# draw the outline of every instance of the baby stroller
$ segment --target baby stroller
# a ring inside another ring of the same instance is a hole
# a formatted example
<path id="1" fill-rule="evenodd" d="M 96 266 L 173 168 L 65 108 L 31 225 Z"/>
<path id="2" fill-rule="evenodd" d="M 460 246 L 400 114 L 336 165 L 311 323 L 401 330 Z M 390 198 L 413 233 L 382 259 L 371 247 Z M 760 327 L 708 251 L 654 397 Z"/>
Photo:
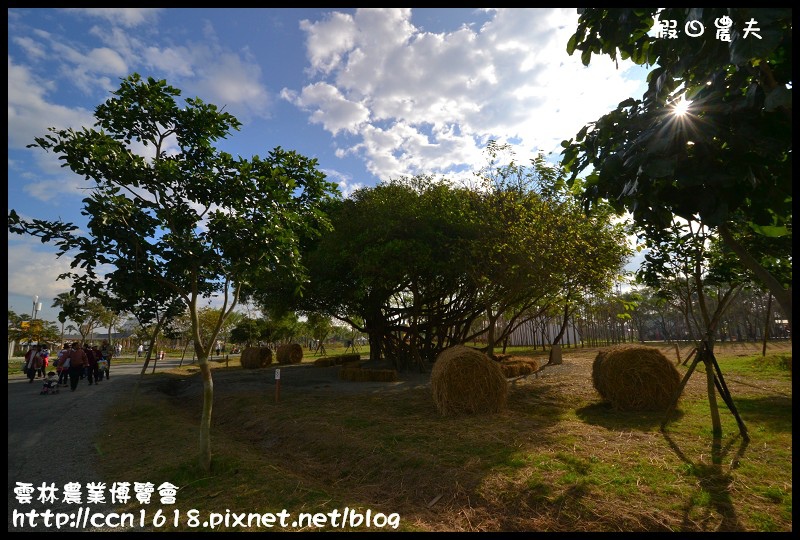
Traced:
<path id="1" fill-rule="evenodd" d="M 55 371 L 50 371 L 45 379 L 44 378 L 42 389 L 39 394 L 41 395 L 59 394 L 58 379 Z"/>

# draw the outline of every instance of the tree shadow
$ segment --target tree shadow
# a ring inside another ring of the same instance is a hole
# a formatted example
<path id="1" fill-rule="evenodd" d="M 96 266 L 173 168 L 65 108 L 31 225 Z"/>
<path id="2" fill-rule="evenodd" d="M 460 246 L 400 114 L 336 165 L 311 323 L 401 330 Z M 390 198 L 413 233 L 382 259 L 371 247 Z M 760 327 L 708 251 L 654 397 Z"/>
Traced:
<path id="1" fill-rule="evenodd" d="M 744 530 L 736 512 L 731 496 L 731 486 L 734 480 L 732 473 L 739 464 L 750 441 L 737 434 L 732 437 L 723 445 L 721 438 L 716 437 L 712 438 L 711 457 L 711 464 L 691 461 L 681 450 L 675 441 L 666 432 L 662 434 L 670 447 L 682 461 L 688 465 L 688 472 L 698 479 L 698 485 L 702 491 L 708 494 L 707 498 L 702 496 L 689 498 L 683 508 L 682 530 L 696 530 L 698 526 L 698 517 L 692 517 L 693 510 L 699 517 L 700 523 L 709 522 L 717 514 L 722 517 L 720 523 L 712 529 L 717 532 L 731 532 Z M 722 467 L 723 460 L 734 448 L 738 439 L 739 444 L 727 467 Z"/>
<path id="2" fill-rule="evenodd" d="M 792 432 L 792 400 L 791 396 L 778 395 L 749 398 L 738 398 L 735 400 L 738 409 L 742 415 L 747 417 L 749 421 L 754 422 L 774 432 Z"/>
<path id="3" fill-rule="evenodd" d="M 609 402 L 599 402 L 577 409 L 576 414 L 580 419 L 588 424 L 600 426 L 609 429 L 635 429 L 643 431 L 649 431 L 660 425 L 663 415 L 663 411 L 654 410 L 644 411 L 622 411 L 614 410 Z M 675 411 L 674 416 L 678 418 L 683 416 L 683 411 Z"/>

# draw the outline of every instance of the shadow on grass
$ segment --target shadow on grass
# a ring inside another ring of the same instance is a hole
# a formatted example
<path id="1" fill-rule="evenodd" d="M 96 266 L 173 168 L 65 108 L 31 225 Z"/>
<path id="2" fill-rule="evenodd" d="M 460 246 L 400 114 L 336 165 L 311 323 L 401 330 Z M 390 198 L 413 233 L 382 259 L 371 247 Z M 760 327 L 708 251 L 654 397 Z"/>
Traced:
<path id="1" fill-rule="evenodd" d="M 643 431 L 650 431 L 660 425 L 664 418 L 664 411 L 615 411 L 608 402 L 598 402 L 576 410 L 576 416 L 588 424 L 596 425 L 610 429 L 635 429 Z M 670 421 L 681 419 L 684 413 L 679 410 L 675 410 L 670 417 Z"/>
<path id="2" fill-rule="evenodd" d="M 724 445 L 721 438 L 712 438 L 711 454 L 712 458 L 711 463 L 694 462 L 685 455 L 675 441 L 667 433 L 662 434 L 674 453 L 687 465 L 686 471 L 697 479 L 698 492 L 690 496 L 683 506 L 683 524 L 684 530 L 694 529 L 698 521 L 717 520 L 721 517 L 719 525 L 714 529 L 718 532 L 731 532 L 744 530 L 731 497 L 731 486 L 734 482 L 733 472 L 738 466 L 749 443 L 739 435 L 729 438 Z M 734 456 L 726 461 L 731 464 L 727 467 L 722 466 L 727 456 L 739 442 Z"/>
<path id="3" fill-rule="evenodd" d="M 755 398 L 739 398 L 733 399 L 741 416 L 746 419 L 746 423 L 751 422 L 763 426 L 768 430 L 774 432 L 792 432 L 792 398 L 785 396 L 767 396 Z"/>

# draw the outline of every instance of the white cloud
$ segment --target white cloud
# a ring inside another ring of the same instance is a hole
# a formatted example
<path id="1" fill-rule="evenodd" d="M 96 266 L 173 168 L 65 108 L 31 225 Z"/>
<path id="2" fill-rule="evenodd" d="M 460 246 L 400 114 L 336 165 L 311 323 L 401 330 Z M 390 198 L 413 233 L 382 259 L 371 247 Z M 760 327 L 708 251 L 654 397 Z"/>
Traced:
<path id="1" fill-rule="evenodd" d="M 168 78 L 177 77 L 190 77 L 194 75 L 192 57 L 192 53 L 190 49 L 186 47 L 170 47 L 161 48 L 153 46 L 148 46 L 142 49 L 142 54 L 143 60 L 157 70 L 172 75 Z"/>
<path id="2" fill-rule="evenodd" d="M 28 68 L 15 64 L 9 55 L 8 60 L 8 134 L 9 146 L 15 148 L 23 148 L 34 141 L 34 137 L 45 135 L 48 127 L 66 128 L 94 124 L 92 112 L 81 108 L 73 109 L 56 104 L 49 100 L 48 95 L 59 90 L 53 80 L 40 78 L 32 74 Z"/>
<path id="3" fill-rule="evenodd" d="M 11 40 L 16 44 L 19 45 L 31 59 L 38 60 L 46 59 L 46 50 L 42 45 L 31 38 L 25 37 L 16 37 Z"/>
<path id="4" fill-rule="evenodd" d="M 197 62 L 194 68 L 200 79 L 192 86 L 199 95 L 204 96 L 204 101 L 215 103 L 220 107 L 227 106 L 243 122 L 251 113 L 261 117 L 267 117 L 270 103 L 269 93 L 261 82 L 261 70 L 257 63 L 233 53 L 216 51 L 201 62 Z"/>
<path id="5" fill-rule="evenodd" d="M 311 111 L 310 122 L 322 124 L 325 129 L 335 135 L 343 130 L 352 133 L 356 133 L 360 125 L 364 124 L 369 118 L 369 110 L 361 104 L 347 100 L 336 87 L 326 83 L 319 83 L 305 86 L 300 95 L 286 89 L 281 92 L 281 96 L 302 109 Z"/>
<path id="6" fill-rule="evenodd" d="M 31 297 L 36 294 L 43 298 L 53 298 L 58 294 L 70 290 L 71 283 L 66 280 L 58 280 L 58 275 L 70 270 L 71 258 L 66 256 L 56 259 L 53 255 L 52 250 L 43 250 L 39 241 L 33 237 L 21 236 L 8 233 L 8 295 L 19 295 Z M 17 313 L 25 313 L 25 309 L 20 309 Z"/>
<path id="7" fill-rule="evenodd" d="M 64 11 L 93 18 L 99 18 L 114 25 L 121 26 L 128 28 L 154 23 L 159 13 L 164 8 L 64 8 Z"/>
<path id="8" fill-rule="evenodd" d="M 436 34 L 415 29 L 410 21 L 411 10 L 403 9 L 360 9 L 352 16 L 336 12 L 318 23 L 303 22 L 301 27 L 307 34 L 307 55 L 311 64 L 309 72 L 322 78 L 307 85 L 298 93 L 285 89 L 281 96 L 308 113 L 311 122 L 320 124 L 333 135 L 357 132 L 356 142 L 339 147 L 339 155 L 359 155 L 369 170 L 381 179 L 424 173 L 448 173 L 467 166 L 478 169 L 484 158 L 480 149 L 490 138 L 514 144 L 519 157 L 539 151 L 558 151 L 561 140 L 571 137 L 586 123 L 600 117 L 636 91 L 640 84 L 616 69 L 610 60 L 596 56 L 588 68 L 566 53 L 566 44 L 577 23 L 576 9 L 495 9 L 493 18 L 477 29 L 464 26 L 453 32 Z"/>
<path id="9" fill-rule="evenodd" d="M 313 23 L 307 20 L 301 21 L 300 28 L 307 32 L 307 56 L 311 64 L 310 69 L 312 73 L 318 71 L 326 74 L 340 64 L 342 54 L 350 49 L 353 45 L 356 27 L 352 17 L 346 14 L 336 12 L 329 15 L 326 20 Z"/>

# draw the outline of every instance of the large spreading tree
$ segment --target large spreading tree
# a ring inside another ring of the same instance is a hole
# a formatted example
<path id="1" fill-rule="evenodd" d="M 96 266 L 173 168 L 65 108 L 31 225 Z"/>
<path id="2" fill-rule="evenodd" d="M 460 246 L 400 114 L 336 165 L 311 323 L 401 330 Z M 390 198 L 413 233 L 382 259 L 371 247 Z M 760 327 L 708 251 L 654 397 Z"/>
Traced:
<path id="1" fill-rule="evenodd" d="M 600 217 L 589 218 L 568 198 L 541 194 L 519 182 L 505 182 L 491 189 L 476 190 L 423 176 L 388 181 L 356 191 L 349 199 L 334 202 L 329 210 L 334 228 L 308 247 L 309 293 L 292 307 L 306 313 L 322 313 L 338 319 L 369 335 L 371 360 L 388 359 L 399 369 L 421 368 L 443 349 L 484 337 L 489 355 L 521 323 L 554 308 L 568 318 L 584 291 L 609 289 L 629 255 L 621 229 Z M 260 284 L 253 296 L 263 304 L 282 295 L 275 292 L 288 283 Z"/>
<path id="2" fill-rule="evenodd" d="M 293 277 L 300 284 L 303 269 L 299 255 L 298 236 L 309 237 L 328 225 L 320 202 L 337 194 L 335 185 L 326 181 L 315 160 L 277 147 L 265 157 L 238 158 L 217 149 L 215 143 L 241 127 L 237 118 L 196 97 L 178 101 L 181 91 L 160 80 L 132 75 L 124 79 L 114 96 L 96 108 L 94 128 L 54 129 L 30 145 L 57 154 L 65 167 L 86 179 L 89 189 L 82 211 L 89 221 L 83 229 L 69 222 L 21 218 L 13 209 L 8 213 L 9 232 L 36 236 L 57 246 L 59 255 L 72 255 L 72 267 L 92 279 L 106 268 L 105 276 L 117 296 L 132 295 L 131 302 L 139 301 L 136 283 L 149 283 L 170 291 L 180 298 L 191 318 L 194 347 L 204 384 L 204 399 L 200 433 L 200 464 L 207 471 L 211 466 L 210 429 L 214 387 L 207 359 L 221 328 L 237 303 L 242 285 L 276 271 Z M 213 296 L 221 297 L 222 308 L 212 331 L 201 334 L 199 316 L 203 304 Z"/>
<path id="3" fill-rule="evenodd" d="M 656 243 L 659 230 L 668 230 L 674 216 L 698 222 L 716 233 L 779 302 L 791 325 L 791 274 L 770 270 L 791 265 L 791 242 L 774 243 L 768 252 L 750 250 L 756 235 L 792 238 L 792 8 L 580 8 L 578 28 L 567 44 L 569 55 L 579 51 L 586 66 L 596 53 L 650 67 L 647 90 L 641 99 L 626 99 L 617 108 L 583 128 L 574 139 L 564 142 L 564 165 L 571 169 L 573 183 L 581 177 L 583 193 L 589 205 L 605 199 L 621 211 L 629 211 L 637 224 L 650 230 Z"/>

